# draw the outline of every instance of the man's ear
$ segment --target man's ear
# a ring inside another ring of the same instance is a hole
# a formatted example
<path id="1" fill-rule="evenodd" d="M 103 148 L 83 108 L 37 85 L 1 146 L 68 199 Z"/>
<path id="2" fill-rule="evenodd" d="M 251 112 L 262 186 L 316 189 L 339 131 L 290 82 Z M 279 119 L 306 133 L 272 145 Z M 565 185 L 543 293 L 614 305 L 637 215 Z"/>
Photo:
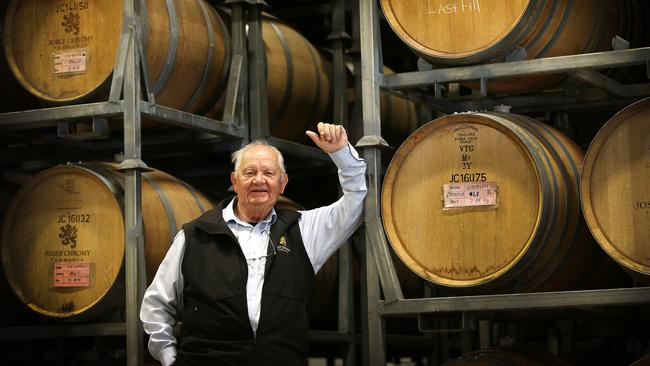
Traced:
<path id="1" fill-rule="evenodd" d="M 285 188 L 288 183 L 288 175 L 285 173 L 281 175 L 280 182 L 280 194 L 282 194 L 283 193 Z"/>
<path id="2" fill-rule="evenodd" d="M 231 172 L 230 176 L 230 180 L 232 185 L 235 192 L 237 191 L 236 178 L 236 172 Z"/>

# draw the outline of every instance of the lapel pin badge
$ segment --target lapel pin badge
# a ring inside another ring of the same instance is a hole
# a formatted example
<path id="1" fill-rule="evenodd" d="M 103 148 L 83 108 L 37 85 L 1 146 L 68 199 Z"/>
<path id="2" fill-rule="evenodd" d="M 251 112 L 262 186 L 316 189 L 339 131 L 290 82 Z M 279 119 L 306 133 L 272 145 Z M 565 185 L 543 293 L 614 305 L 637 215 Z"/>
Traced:
<path id="1" fill-rule="evenodd" d="M 276 249 L 280 251 L 282 251 L 286 253 L 290 253 L 291 251 L 287 246 L 287 240 L 285 236 L 284 235 L 280 237 L 279 244 Z"/>

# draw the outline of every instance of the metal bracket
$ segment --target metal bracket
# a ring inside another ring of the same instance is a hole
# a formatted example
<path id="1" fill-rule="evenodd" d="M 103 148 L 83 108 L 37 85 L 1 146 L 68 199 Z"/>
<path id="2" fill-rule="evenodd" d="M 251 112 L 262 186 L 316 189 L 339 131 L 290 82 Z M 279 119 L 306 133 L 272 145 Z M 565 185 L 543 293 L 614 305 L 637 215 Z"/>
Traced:
<path id="1" fill-rule="evenodd" d="M 347 32 L 343 31 L 337 31 L 329 34 L 326 39 L 329 40 L 351 40 L 351 37 Z"/>
<path id="2" fill-rule="evenodd" d="M 146 49 L 144 45 L 144 39 L 141 28 L 143 28 L 139 21 L 134 28 L 135 34 L 136 46 L 138 49 L 140 57 L 140 61 L 142 72 L 141 76 L 144 82 L 144 89 L 148 102 L 155 105 L 155 98 L 154 94 L 149 78 L 149 72 L 147 59 L 146 54 Z"/>
<path id="3" fill-rule="evenodd" d="M 380 148 L 387 149 L 392 148 L 381 136 L 373 135 L 363 136 L 355 145 L 355 147 L 362 148 Z"/>
<path id="4" fill-rule="evenodd" d="M 241 96 L 240 83 L 242 80 L 243 56 L 239 55 L 233 55 L 232 61 L 229 73 L 228 86 L 223 115 L 223 121 L 234 126 L 239 126 L 243 121 L 239 120 L 237 112 L 239 111 L 238 107 L 241 103 Z"/>
<path id="5" fill-rule="evenodd" d="M 118 52 L 116 58 L 116 63 L 114 68 L 109 96 L 109 102 L 113 102 L 115 103 L 119 102 L 123 89 L 124 75 L 126 67 L 126 60 L 130 39 L 130 30 L 128 26 L 124 26 L 120 38 Z M 124 22 L 126 25 L 126 18 Z"/>
<path id="6" fill-rule="evenodd" d="M 433 65 L 428 61 L 422 58 L 423 57 L 418 57 L 417 62 L 417 69 L 420 71 L 424 71 L 431 70 L 433 69 Z"/>
<path id="7" fill-rule="evenodd" d="M 130 46 L 129 42 L 132 40 L 131 33 L 133 32 L 135 36 L 135 46 L 138 50 L 140 67 L 142 71 L 142 78 L 144 82 L 145 91 L 148 103 L 155 104 L 155 99 L 153 90 L 150 86 L 148 67 L 146 56 L 146 50 L 144 43 L 141 27 L 141 23 L 137 16 L 129 16 L 125 14 L 123 22 L 123 28 L 121 32 L 118 51 L 109 95 L 109 102 L 118 102 L 122 94 L 127 58 L 127 52 Z"/>
<path id="8" fill-rule="evenodd" d="M 521 47 L 516 47 L 513 51 L 506 56 L 505 59 L 506 62 L 519 61 L 525 60 L 527 56 L 527 52 L 525 48 Z"/>
<path id="9" fill-rule="evenodd" d="M 611 46 L 613 50 L 620 50 L 629 49 L 630 44 L 629 41 L 628 41 L 621 37 L 617 35 L 615 36 L 614 36 L 611 42 Z"/>
<path id="10" fill-rule="evenodd" d="M 117 171 L 124 172 L 131 170 L 138 170 L 142 172 L 150 172 L 155 171 L 150 168 L 140 159 L 126 159 L 121 162 L 119 166 L 113 170 Z"/>

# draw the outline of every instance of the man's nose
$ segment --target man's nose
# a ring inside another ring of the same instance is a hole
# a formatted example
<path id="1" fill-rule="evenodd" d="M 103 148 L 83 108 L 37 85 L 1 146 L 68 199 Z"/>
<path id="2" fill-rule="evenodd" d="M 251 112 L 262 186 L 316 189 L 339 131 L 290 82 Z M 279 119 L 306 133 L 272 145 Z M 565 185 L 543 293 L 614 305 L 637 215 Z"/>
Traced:
<path id="1" fill-rule="evenodd" d="M 260 184 L 264 182 L 264 174 L 261 172 L 257 172 L 253 177 L 253 183 L 258 184 Z"/>

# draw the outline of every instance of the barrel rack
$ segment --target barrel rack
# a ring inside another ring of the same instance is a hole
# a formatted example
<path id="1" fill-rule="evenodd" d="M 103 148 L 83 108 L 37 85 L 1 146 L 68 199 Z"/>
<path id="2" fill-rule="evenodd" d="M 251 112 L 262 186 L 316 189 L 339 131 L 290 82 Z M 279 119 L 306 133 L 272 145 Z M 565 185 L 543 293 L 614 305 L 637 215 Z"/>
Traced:
<path id="1" fill-rule="evenodd" d="M 0 340 L 22 340 L 93 336 L 126 336 L 126 362 L 128 366 L 143 365 L 145 348 L 143 341 L 142 325 L 139 319 L 139 308 L 146 287 L 141 212 L 141 174 L 149 170 L 141 155 L 141 117 L 145 116 L 164 123 L 216 136 L 226 142 L 244 143 L 257 138 L 265 138 L 285 153 L 316 162 L 330 162 L 329 157 L 318 149 L 270 136 L 266 94 L 265 59 L 262 38 L 262 10 L 267 4 L 262 0 L 227 0 L 223 3 L 231 10 L 231 62 L 226 90 L 226 102 L 222 121 L 180 111 L 156 104 L 154 96 L 150 91 L 140 22 L 138 15 L 143 0 L 123 0 L 123 26 L 111 84 L 108 101 L 58 107 L 53 107 L 0 114 L 0 128 L 4 131 L 30 130 L 45 127 L 56 127 L 59 132 L 67 133 L 69 123 L 82 119 L 93 118 L 93 130 L 102 128 L 94 118 L 124 118 L 124 159 L 119 168 L 125 175 L 124 213 L 125 217 L 125 276 L 126 308 L 124 322 L 112 322 L 31 326 L 0 327 Z M 309 339 L 314 342 L 340 343 L 345 345 L 344 357 L 346 364 L 354 364 L 355 343 L 350 256 L 350 245 L 346 244 L 339 252 L 339 276 L 338 331 L 312 330 Z M 347 122 L 346 72 L 343 60 L 343 43 L 347 36 L 345 29 L 345 0 L 333 0 L 331 9 L 332 19 L 332 33 L 329 38 L 332 42 L 333 54 L 334 116 L 337 121 Z"/>
<path id="2" fill-rule="evenodd" d="M 525 108 L 532 103 L 525 97 L 493 99 L 486 95 L 489 79 L 508 76 L 550 73 L 566 73 L 618 96 L 616 101 L 603 100 L 603 94 L 573 98 L 545 96 L 540 104 L 621 104 L 639 97 L 650 95 L 650 88 L 647 84 L 623 86 L 590 70 L 599 67 L 614 67 L 645 64 L 650 75 L 650 48 L 643 48 L 495 64 L 383 75 L 377 2 L 373 0 L 352 0 L 359 27 L 360 54 L 363 137 L 358 143 L 368 164 L 367 180 L 369 190 L 365 205 L 365 253 L 362 301 L 361 337 L 363 365 L 386 365 L 386 339 L 382 320 L 387 316 L 416 315 L 424 320 L 427 315 L 458 314 L 469 323 L 477 322 L 473 314 L 486 311 L 561 309 L 588 306 L 624 306 L 650 303 L 650 288 L 627 288 L 586 291 L 405 299 L 391 260 L 379 213 L 381 151 L 387 145 L 380 135 L 379 89 L 395 90 L 417 99 L 422 99 L 447 112 L 484 109 L 502 103 Z M 265 5 L 263 0 L 228 0 L 224 3 L 232 9 L 231 66 L 226 92 L 226 105 L 223 120 L 219 121 L 157 105 L 152 94 L 148 92 L 140 27 L 137 15 L 139 0 L 124 0 L 124 26 L 108 101 L 103 102 L 0 114 L 0 128 L 5 131 L 34 129 L 44 127 L 60 127 L 70 121 L 91 117 L 124 118 L 124 162 L 121 166 L 126 174 L 125 197 L 125 238 L 126 322 L 32 327 L 0 328 L 0 339 L 29 339 L 70 337 L 90 335 L 126 335 L 127 365 L 143 365 L 143 331 L 138 316 L 140 302 L 145 288 L 140 197 L 141 174 L 148 168 L 141 158 L 141 115 L 169 124 L 216 135 L 226 140 L 238 142 L 269 135 L 264 78 L 264 62 L 261 35 L 261 8 Z M 339 309 L 338 332 L 312 331 L 311 340 L 347 343 L 346 364 L 353 364 L 355 336 L 352 314 L 349 245 L 339 252 L 339 295 Z M 346 0 L 332 0 L 332 42 L 334 53 L 334 121 L 348 121 L 345 90 L 346 76 L 343 63 L 344 42 L 347 37 L 344 20 Z M 442 98 L 439 87 L 444 83 L 480 79 L 483 98 L 451 103 Z M 329 161 L 321 151 L 299 144 L 270 137 L 271 142 L 287 153 L 320 161 Z M 434 87 L 434 96 L 417 90 L 424 86 Z M 145 85 L 144 101 L 141 91 L 142 78 Z M 479 332 L 486 331 L 479 321 Z M 244 30 L 248 23 L 248 38 Z"/>
<path id="3" fill-rule="evenodd" d="M 432 318 L 453 315 L 462 319 L 461 332 L 478 329 L 482 346 L 489 345 L 489 325 L 476 319 L 476 313 L 515 310 L 527 311 L 589 307 L 629 306 L 650 303 L 650 287 L 640 287 L 540 293 L 517 293 L 513 294 L 405 299 L 391 259 L 380 216 L 381 150 L 388 146 L 381 136 L 379 97 L 380 88 L 416 94 L 415 98 L 424 99 L 448 113 L 472 110 L 486 110 L 503 103 L 524 109 L 553 104 L 560 110 L 579 103 L 585 106 L 626 104 L 650 94 L 650 83 L 629 85 L 622 85 L 592 70 L 598 68 L 644 65 L 650 79 L 650 48 L 622 49 L 605 52 L 472 66 L 454 67 L 434 70 L 423 68 L 419 71 L 382 75 L 381 37 L 379 27 L 378 5 L 376 0 L 359 0 L 359 14 L 361 54 L 363 125 L 364 136 L 357 145 L 363 149 L 363 155 L 368 164 L 367 180 L 369 189 L 365 204 L 366 255 L 365 259 L 367 312 L 362 314 L 362 353 L 363 365 L 386 365 L 386 342 L 383 318 L 392 316 L 417 315 L 421 330 Z M 618 96 L 617 100 L 604 100 L 603 93 L 596 97 L 574 98 L 551 96 L 538 97 L 534 101 L 529 97 L 508 97 L 496 100 L 487 96 L 487 83 L 494 78 L 549 73 L 564 73 Z M 445 101 L 439 87 L 445 83 L 479 79 L 481 88 L 481 98 L 468 101 Z M 423 87 L 434 87 L 434 95 L 422 95 Z M 462 346 L 464 352 L 472 350 L 463 338 Z M 444 332 L 434 326 L 428 330 Z"/>

